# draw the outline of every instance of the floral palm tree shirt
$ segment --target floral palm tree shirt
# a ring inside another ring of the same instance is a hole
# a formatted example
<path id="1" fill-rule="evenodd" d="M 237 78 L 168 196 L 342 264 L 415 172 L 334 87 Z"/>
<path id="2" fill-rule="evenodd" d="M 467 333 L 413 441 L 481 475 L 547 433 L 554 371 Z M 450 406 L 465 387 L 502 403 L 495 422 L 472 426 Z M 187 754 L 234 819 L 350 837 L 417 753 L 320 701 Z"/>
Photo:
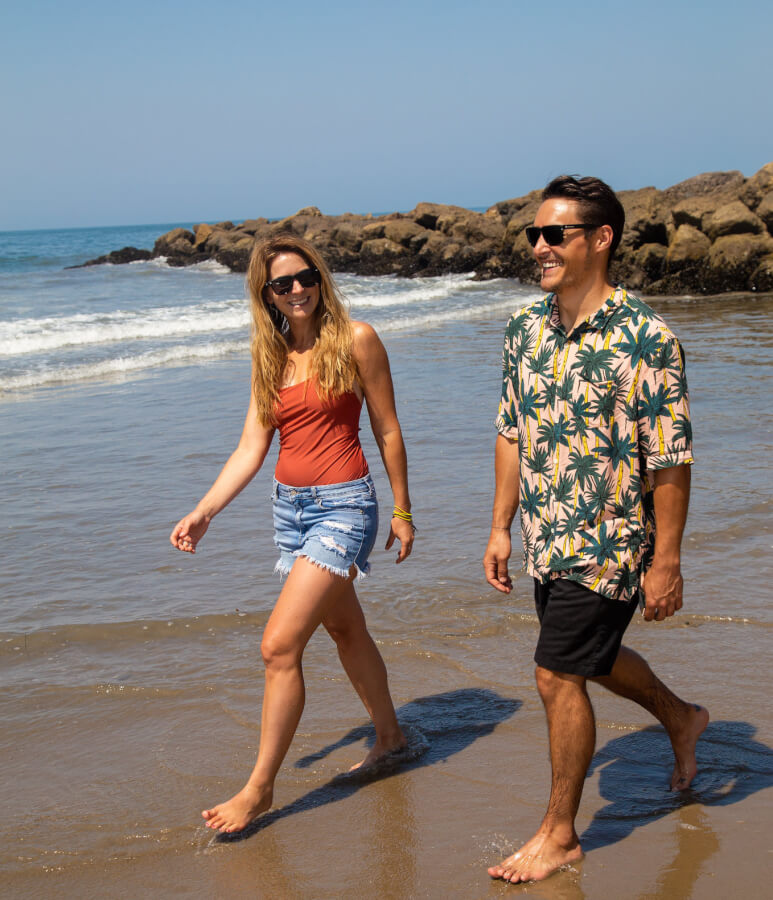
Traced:
<path id="1" fill-rule="evenodd" d="M 510 318 L 504 340 L 502 393 L 496 425 L 500 434 L 518 443 L 520 458 L 520 510 L 526 572 L 543 582 L 559 577 L 572 579 L 607 597 L 629 601 L 638 589 L 640 571 L 649 567 L 654 547 L 653 470 L 692 463 L 692 433 L 683 355 L 679 342 L 659 316 L 639 299 L 618 286 L 600 309 L 567 334 L 561 322 L 556 297 L 552 293 Z"/>

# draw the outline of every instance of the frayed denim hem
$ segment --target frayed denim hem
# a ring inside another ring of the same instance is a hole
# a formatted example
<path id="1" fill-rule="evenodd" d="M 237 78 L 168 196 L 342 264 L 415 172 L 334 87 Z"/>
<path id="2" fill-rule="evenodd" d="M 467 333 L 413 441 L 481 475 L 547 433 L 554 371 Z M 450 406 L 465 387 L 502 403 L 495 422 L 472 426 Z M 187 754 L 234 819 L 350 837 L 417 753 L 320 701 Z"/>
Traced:
<path id="1" fill-rule="evenodd" d="M 296 558 L 302 557 L 308 560 L 318 567 L 331 573 L 345 578 L 349 577 L 349 570 L 323 563 L 311 556 L 300 552 Z M 279 574 L 282 579 L 288 576 L 292 568 L 286 566 L 280 557 L 276 562 L 273 572 Z M 370 575 L 371 567 L 369 561 L 363 570 L 353 562 L 356 570 L 356 581 L 362 581 Z"/>

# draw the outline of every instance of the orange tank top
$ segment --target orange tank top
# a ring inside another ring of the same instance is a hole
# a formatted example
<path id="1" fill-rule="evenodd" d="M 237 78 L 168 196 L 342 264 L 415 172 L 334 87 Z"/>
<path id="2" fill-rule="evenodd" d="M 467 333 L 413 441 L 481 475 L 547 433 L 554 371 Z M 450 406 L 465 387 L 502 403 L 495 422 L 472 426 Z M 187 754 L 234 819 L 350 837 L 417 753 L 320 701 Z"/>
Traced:
<path id="1" fill-rule="evenodd" d="M 280 447 L 274 478 L 281 483 L 295 487 L 346 482 L 364 477 L 369 471 L 359 439 L 359 420 L 362 403 L 355 393 L 351 391 L 323 402 L 318 395 L 315 381 L 311 379 L 279 390 L 277 413 Z"/>

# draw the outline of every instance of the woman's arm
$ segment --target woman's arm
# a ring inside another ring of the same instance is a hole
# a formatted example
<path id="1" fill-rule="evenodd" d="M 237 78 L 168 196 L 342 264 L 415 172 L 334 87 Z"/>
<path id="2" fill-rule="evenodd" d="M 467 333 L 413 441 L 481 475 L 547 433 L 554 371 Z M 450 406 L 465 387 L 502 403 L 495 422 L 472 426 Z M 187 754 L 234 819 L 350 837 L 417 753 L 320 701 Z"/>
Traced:
<path id="1" fill-rule="evenodd" d="M 352 351 L 367 407 L 373 433 L 381 454 L 394 497 L 394 505 L 407 512 L 412 511 L 408 487 L 407 460 L 404 442 L 395 407 L 394 391 L 387 353 L 375 330 L 364 322 L 352 322 L 353 345 Z M 390 548 L 396 538 L 401 542 L 397 560 L 398 564 L 410 554 L 414 537 L 412 523 L 392 516 L 386 549 Z"/>
<path id="2" fill-rule="evenodd" d="M 182 551 L 194 553 L 198 542 L 204 535 L 212 518 L 230 503 L 254 477 L 260 469 L 271 444 L 275 428 L 262 426 L 258 423 L 254 393 L 247 412 L 243 430 L 238 446 L 226 463 L 212 486 L 193 511 L 183 518 L 175 527 L 170 536 L 171 545 Z"/>

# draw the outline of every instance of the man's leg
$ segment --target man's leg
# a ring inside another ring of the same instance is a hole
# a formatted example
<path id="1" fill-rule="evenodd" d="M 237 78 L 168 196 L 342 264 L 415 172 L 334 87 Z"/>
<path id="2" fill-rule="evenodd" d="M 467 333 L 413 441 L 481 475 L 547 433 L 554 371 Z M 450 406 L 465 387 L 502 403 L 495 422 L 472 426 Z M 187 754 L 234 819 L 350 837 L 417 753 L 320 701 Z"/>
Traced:
<path id="1" fill-rule="evenodd" d="M 585 778 L 595 747 L 595 720 L 584 677 L 555 672 L 538 665 L 536 672 L 537 686 L 546 711 L 549 735 L 552 776 L 550 798 L 547 811 L 538 832 L 518 851 L 488 871 L 491 876 L 512 882 L 520 882 L 544 879 L 561 867 L 578 861 L 583 855 L 574 825 Z"/>
<path id="2" fill-rule="evenodd" d="M 675 764 L 670 784 L 671 790 L 684 790 L 689 786 L 697 771 L 695 752 L 696 743 L 709 721 L 709 713 L 705 708 L 683 701 L 655 676 L 648 664 L 641 656 L 626 646 L 621 647 L 610 675 L 591 679 L 611 691 L 635 702 L 647 710 L 659 720 L 668 733 L 675 756 Z"/>

